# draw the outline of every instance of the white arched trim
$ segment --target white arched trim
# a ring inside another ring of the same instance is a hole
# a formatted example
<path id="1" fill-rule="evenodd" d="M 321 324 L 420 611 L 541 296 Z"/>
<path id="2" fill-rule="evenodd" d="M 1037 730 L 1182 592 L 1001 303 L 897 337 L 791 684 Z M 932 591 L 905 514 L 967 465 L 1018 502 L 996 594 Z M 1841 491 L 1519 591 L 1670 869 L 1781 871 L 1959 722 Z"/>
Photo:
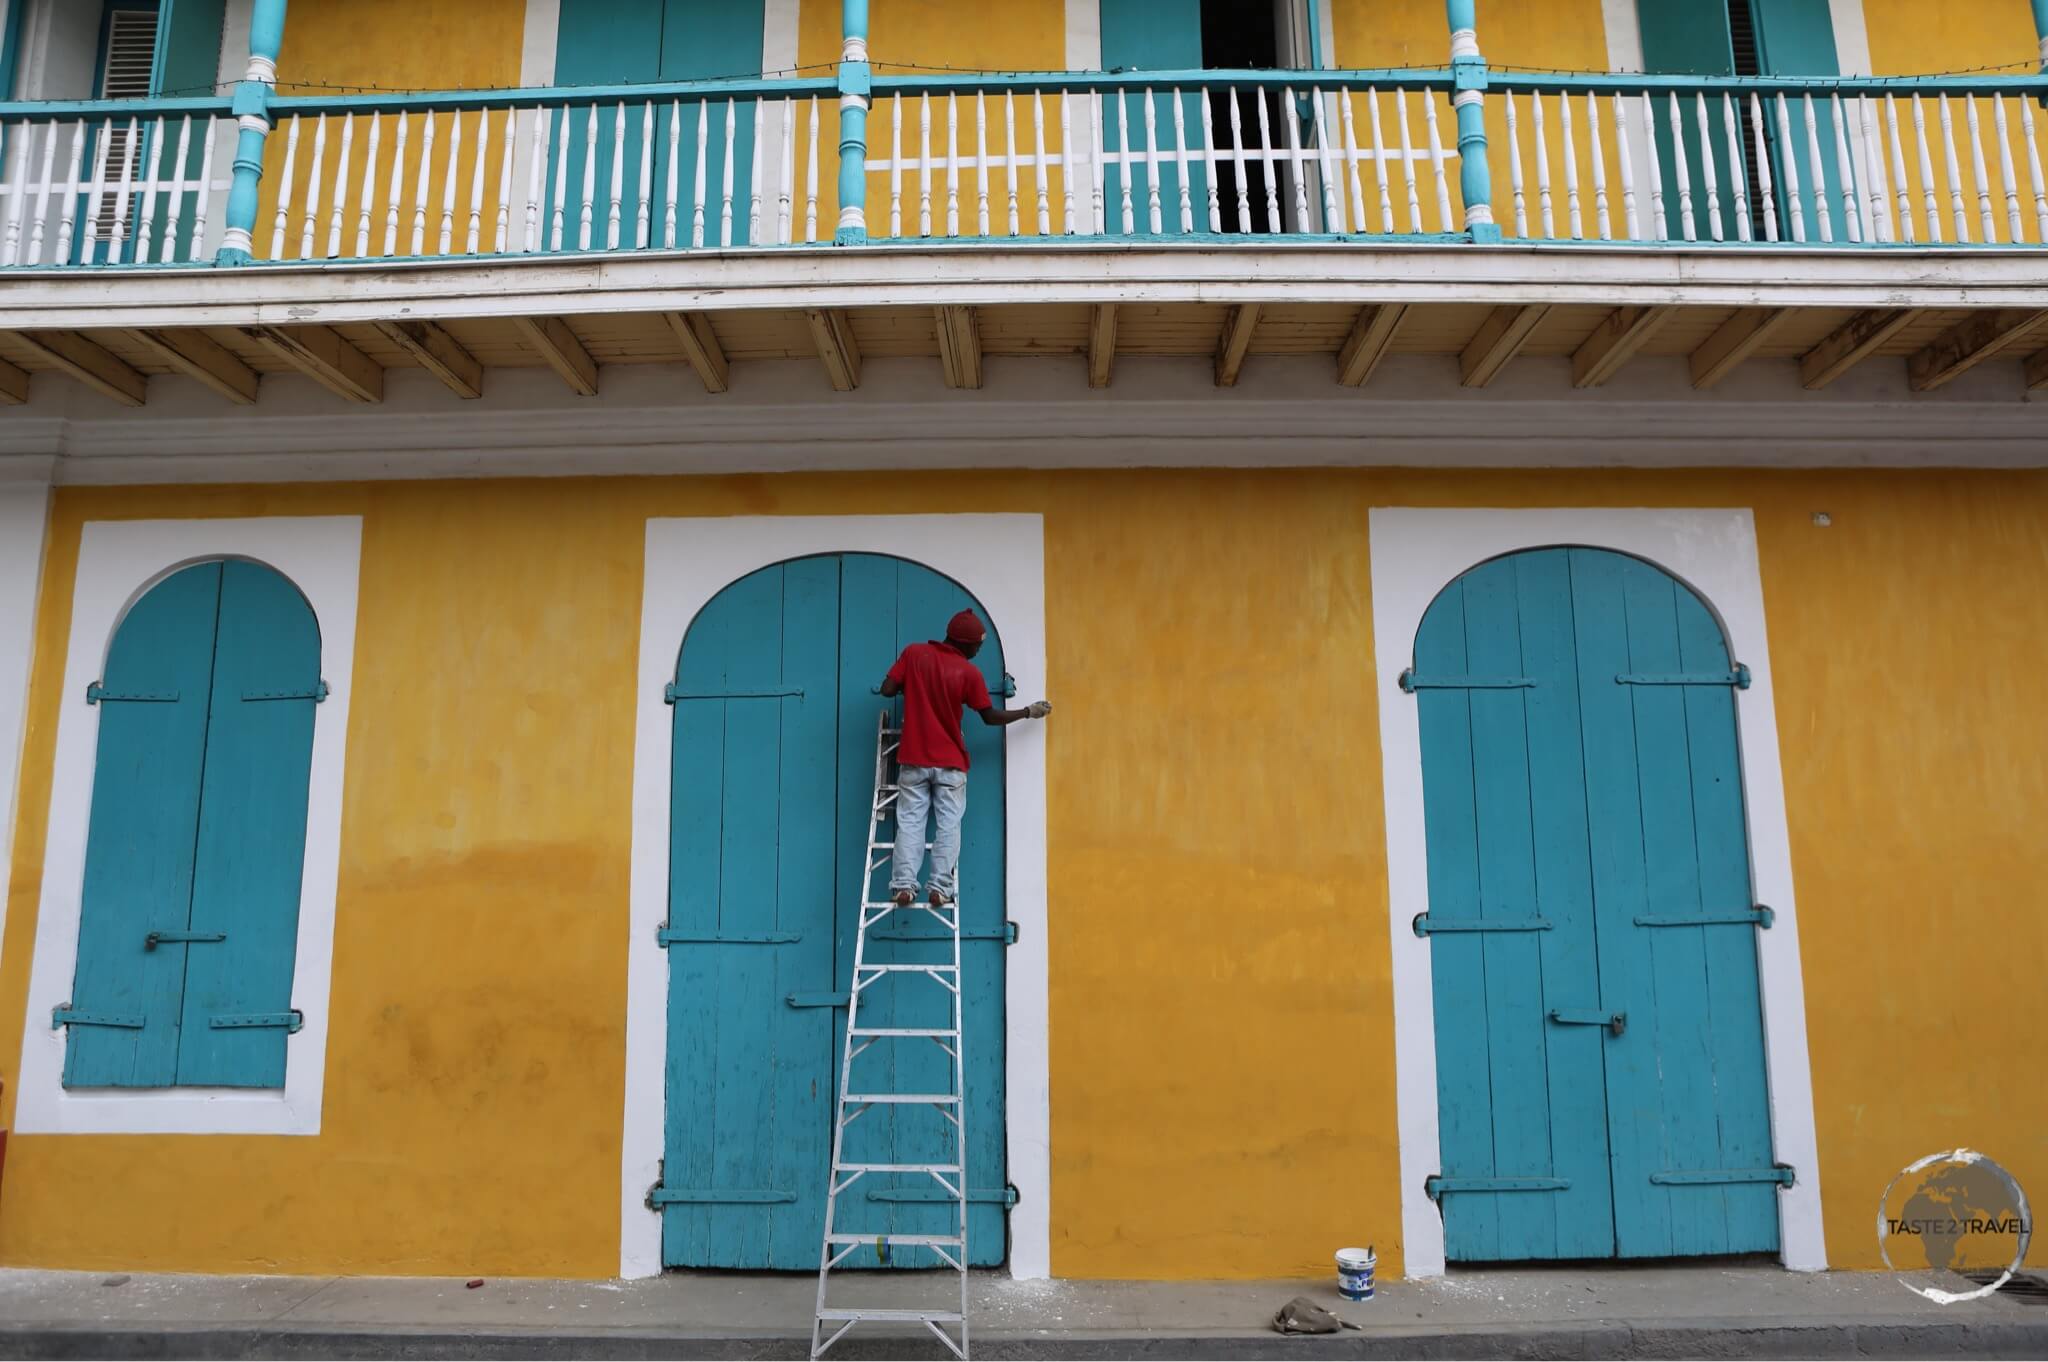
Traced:
<path id="1" fill-rule="evenodd" d="M 672 715 L 663 698 L 690 622 L 719 591 L 753 571 L 790 559 L 831 552 L 878 553 L 918 562 L 956 581 L 980 603 L 1001 634 L 1005 663 L 1023 695 L 1036 698 L 1045 692 L 1046 670 L 1042 516 L 1014 514 L 853 517 L 761 517 L 658 519 L 648 521 L 637 683 L 621 1194 L 620 1273 L 627 1278 L 661 1272 L 661 1218 L 645 1201 L 657 1180 L 664 1144 L 668 1011 L 667 961 L 655 935 L 668 910 Z M 1011 1218 L 1010 1271 L 1019 1279 L 1049 1276 L 1050 1206 L 1045 741 L 1041 725 L 1008 729 L 1006 764 L 1007 911 L 1020 933 L 1007 955 L 1005 1060 L 1008 1175 L 1020 1196 Z"/>
<path id="2" fill-rule="evenodd" d="M 72 604 L 21 1060 L 16 1126 L 24 1134 L 319 1134 L 324 1090 L 346 742 L 357 615 L 361 518 L 345 517 L 89 522 L 82 529 Z M 242 557 L 276 569 L 301 591 L 317 616 L 328 699 L 316 707 L 292 1002 L 304 1015 L 304 1028 L 289 1038 L 283 1090 L 183 1088 L 68 1091 L 61 1085 L 66 1035 L 51 1025 L 52 1010 L 68 1002 L 74 979 L 100 708 L 86 704 L 87 687 L 98 680 L 115 625 L 143 587 L 184 563 Z"/>
<path id="3" fill-rule="evenodd" d="M 1426 610 L 1443 588 L 1474 565 L 1515 551 L 1563 545 L 1609 548 L 1655 563 L 1699 592 L 1723 623 L 1733 659 L 1750 667 L 1752 686 L 1739 694 L 1736 708 L 1756 898 L 1777 912 L 1773 928 L 1757 933 L 1772 1132 L 1776 1157 L 1796 1169 L 1797 1182 L 1780 1195 L 1781 1260 L 1796 1271 L 1825 1269 L 1818 1162 L 1798 928 L 1768 642 L 1753 517 L 1749 510 L 1574 509 L 1476 510 L 1374 508 L 1369 514 L 1376 680 L 1381 724 L 1394 1004 L 1401 1205 L 1406 1271 L 1412 1278 L 1440 1275 L 1446 1266 L 1442 1221 L 1423 1184 L 1436 1171 L 1440 1145 L 1429 943 L 1409 930 L 1415 915 L 1428 910 L 1421 751 L 1416 701 L 1398 685 Z"/>

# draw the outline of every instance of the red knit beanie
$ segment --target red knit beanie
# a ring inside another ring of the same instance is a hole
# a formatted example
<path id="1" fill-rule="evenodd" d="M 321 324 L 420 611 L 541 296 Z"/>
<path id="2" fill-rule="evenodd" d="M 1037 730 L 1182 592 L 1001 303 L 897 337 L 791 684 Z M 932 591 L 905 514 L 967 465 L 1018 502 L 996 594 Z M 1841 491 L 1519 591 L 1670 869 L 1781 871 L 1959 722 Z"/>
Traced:
<path id="1" fill-rule="evenodd" d="M 986 633 L 985 626 L 972 610 L 962 610 L 950 620 L 947 630 L 947 638 L 951 641 L 962 643 L 978 643 L 984 641 Z"/>

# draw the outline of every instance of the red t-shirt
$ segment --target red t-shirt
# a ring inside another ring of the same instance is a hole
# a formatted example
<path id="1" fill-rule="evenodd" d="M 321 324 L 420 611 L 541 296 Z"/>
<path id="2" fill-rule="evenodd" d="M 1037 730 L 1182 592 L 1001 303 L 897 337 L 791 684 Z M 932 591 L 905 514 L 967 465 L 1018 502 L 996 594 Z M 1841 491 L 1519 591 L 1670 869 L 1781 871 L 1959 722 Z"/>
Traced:
<path id="1" fill-rule="evenodd" d="M 889 671 L 888 679 L 904 687 L 904 732 L 898 755 L 900 764 L 967 771 L 970 767 L 959 723 L 963 707 L 978 712 L 993 705 L 985 681 L 975 664 L 954 647 L 939 641 L 909 645 Z"/>

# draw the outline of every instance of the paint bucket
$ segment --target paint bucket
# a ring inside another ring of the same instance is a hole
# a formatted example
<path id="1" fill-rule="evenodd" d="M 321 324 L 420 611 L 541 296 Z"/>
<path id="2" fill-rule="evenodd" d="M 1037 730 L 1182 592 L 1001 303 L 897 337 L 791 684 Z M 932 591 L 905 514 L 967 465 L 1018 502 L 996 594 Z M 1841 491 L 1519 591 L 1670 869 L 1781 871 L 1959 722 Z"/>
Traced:
<path id="1" fill-rule="evenodd" d="M 1344 1248 L 1335 1253 L 1339 1293 L 1345 1300 L 1360 1301 L 1373 1299 L 1375 1292 L 1376 1257 L 1372 1249 Z"/>

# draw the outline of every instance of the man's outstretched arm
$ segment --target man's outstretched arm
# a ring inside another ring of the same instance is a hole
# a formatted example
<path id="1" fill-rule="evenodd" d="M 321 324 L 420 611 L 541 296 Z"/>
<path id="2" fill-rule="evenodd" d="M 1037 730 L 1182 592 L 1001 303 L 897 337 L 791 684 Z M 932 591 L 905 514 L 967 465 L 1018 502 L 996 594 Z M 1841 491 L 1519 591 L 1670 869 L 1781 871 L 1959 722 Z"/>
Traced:
<path id="1" fill-rule="evenodd" d="M 886 698 L 893 698 L 901 694 L 904 688 L 902 682 L 890 676 L 883 681 L 879 688 L 879 694 Z"/>
<path id="2" fill-rule="evenodd" d="M 978 711 L 982 720 L 987 726 L 1003 726 L 1028 719 L 1043 719 L 1051 713 L 1050 702 L 1040 701 L 1021 709 L 1012 710 L 989 707 Z"/>

